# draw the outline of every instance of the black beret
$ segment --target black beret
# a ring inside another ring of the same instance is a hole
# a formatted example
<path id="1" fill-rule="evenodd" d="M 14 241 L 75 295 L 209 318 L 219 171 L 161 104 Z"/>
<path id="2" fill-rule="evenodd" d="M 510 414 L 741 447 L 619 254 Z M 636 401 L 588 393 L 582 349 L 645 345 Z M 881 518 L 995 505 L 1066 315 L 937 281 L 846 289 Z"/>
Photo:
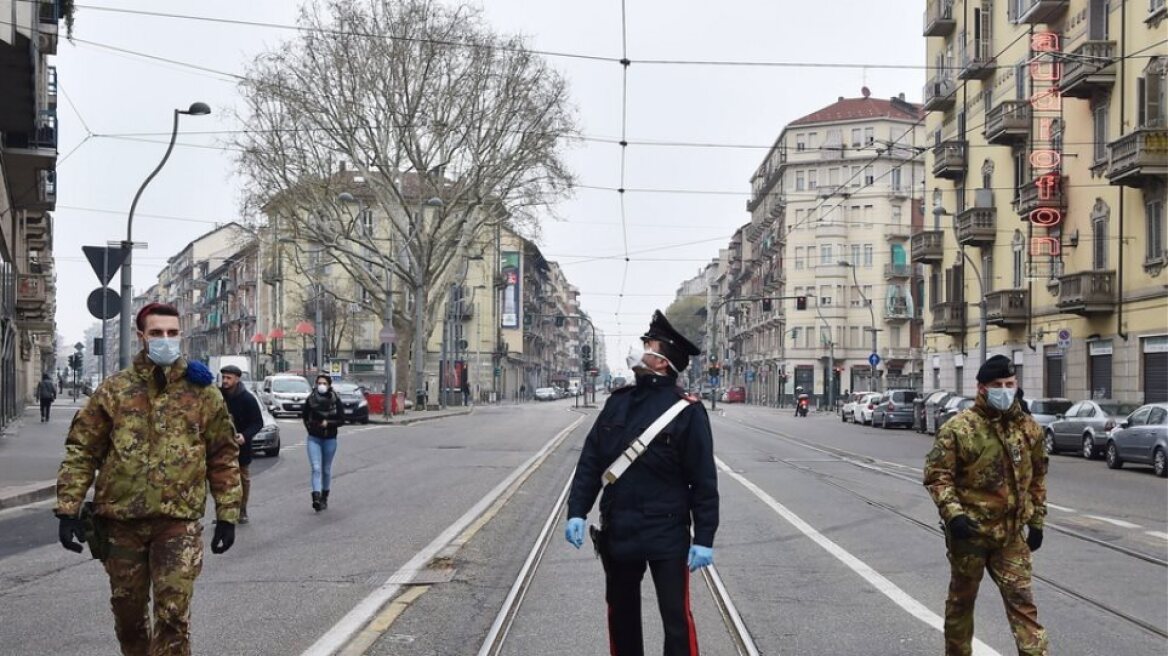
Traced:
<path id="1" fill-rule="evenodd" d="M 642 336 L 642 340 L 658 340 L 664 345 L 662 349 L 663 353 L 678 371 L 682 371 L 689 365 L 689 357 L 701 354 L 700 349 L 673 328 L 665 316 L 660 310 L 656 310 L 651 320 L 649 330 Z"/>
<path id="2" fill-rule="evenodd" d="M 238 366 L 234 365 L 226 365 L 220 369 L 220 374 L 227 374 L 234 375 L 238 377 L 242 377 L 243 372 Z"/>
<path id="3" fill-rule="evenodd" d="M 1014 365 L 1009 357 L 1002 355 L 994 355 L 988 359 L 980 368 L 977 375 L 977 381 L 982 384 L 987 384 L 996 380 L 1015 376 L 1015 369 Z"/>

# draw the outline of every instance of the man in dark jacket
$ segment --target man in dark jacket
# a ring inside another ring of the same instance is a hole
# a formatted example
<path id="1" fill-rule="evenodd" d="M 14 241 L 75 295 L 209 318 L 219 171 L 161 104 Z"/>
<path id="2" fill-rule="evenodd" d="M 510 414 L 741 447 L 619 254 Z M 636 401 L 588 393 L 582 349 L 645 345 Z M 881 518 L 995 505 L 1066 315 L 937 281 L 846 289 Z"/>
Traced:
<path id="1" fill-rule="evenodd" d="M 249 520 L 247 506 L 250 489 L 250 479 L 249 466 L 252 460 L 252 440 L 263 428 L 264 421 L 259 403 L 240 381 L 243 373 L 239 366 L 227 365 L 220 370 L 221 378 L 221 391 L 236 431 L 235 439 L 239 447 L 239 464 L 242 492 L 239 524 L 247 524 Z"/>
<path id="2" fill-rule="evenodd" d="M 719 519 L 719 499 L 709 419 L 701 402 L 678 386 L 678 376 L 698 349 L 671 326 L 659 310 L 642 338 L 645 354 L 629 356 L 636 383 L 613 391 L 586 439 L 575 473 L 568 502 L 567 540 L 579 549 L 584 540 L 585 519 L 606 481 L 600 504 L 601 532 L 597 545 L 605 571 L 611 653 L 617 656 L 642 656 L 643 651 L 640 584 L 647 564 L 654 580 L 665 634 L 664 653 L 668 656 L 697 656 L 697 639 L 689 603 L 689 573 L 713 563 L 713 541 Z M 645 430 L 680 401 L 682 410 L 654 437 Z M 622 475 L 614 464 L 628 455 L 635 458 Z M 628 448 L 638 438 L 649 447 Z"/>
<path id="3" fill-rule="evenodd" d="M 50 374 L 46 372 L 43 376 L 37 387 L 36 394 L 40 403 L 41 423 L 49 421 L 51 405 L 55 400 L 57 393 L 51 378 Z"/>

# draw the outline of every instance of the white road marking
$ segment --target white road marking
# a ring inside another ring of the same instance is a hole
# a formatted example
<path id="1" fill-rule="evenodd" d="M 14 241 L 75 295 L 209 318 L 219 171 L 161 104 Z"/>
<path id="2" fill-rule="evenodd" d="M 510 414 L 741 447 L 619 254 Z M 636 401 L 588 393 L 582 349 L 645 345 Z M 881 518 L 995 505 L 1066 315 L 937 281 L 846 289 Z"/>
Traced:
<path id="1" fill-rule="evenodd" d="M 384 583 L 362 600 L 327 632 L 304 652 L 301 656 L 331 656 L 339 650 L 371 620 L 377 615 L 385 604 L 399 593 L 403 586 L 395 581 L 410 580 L 431 561 L 433 557 L 473 522 L 530 467 L 546 453 L 552 450 L 587 417 L 581 416 L 550 440 L 530 458 L 518 467 L 505 479 L 392 575 Z"/>
<path id="2" fill-rule="evenodd" d="M 1130 529 L 1142 529 L 1140 525 L 1125 521 L 1102 516 L 1088 514 L 1084 514 L 1085 517 L 1097 520 L 1123 528 Z"/>
<path id="3" fill-rule="evenodd" d="M 1069 513 L 1077 513 L 1078 511 L 1074 509 L 1054 504 L 1047 502 L 1048 509 L 1049 508 Z"/>
<path id="4" fill-rule="evenodd" d="M 1168 541 L 1168 533 L 1166 533 L 1155 531 L 1146 531 L 1145 534 L 1162 539 Z"/>
<path id="5" fill-rule="evenodd" d="M 820 533 L 809 524 L 750 481 L 730 468 L 719 458 L 715 458 L 719 469 L 739 482 L 779 515 L 802 533 L 861 577 L 908 613 L 938 631 L 944 631 L 944 623 L 943 619 L 878 572 Z M 999 652 L 975 638 L 973 642 L 973 652 L 975 656 L 1002 656 Z"/>

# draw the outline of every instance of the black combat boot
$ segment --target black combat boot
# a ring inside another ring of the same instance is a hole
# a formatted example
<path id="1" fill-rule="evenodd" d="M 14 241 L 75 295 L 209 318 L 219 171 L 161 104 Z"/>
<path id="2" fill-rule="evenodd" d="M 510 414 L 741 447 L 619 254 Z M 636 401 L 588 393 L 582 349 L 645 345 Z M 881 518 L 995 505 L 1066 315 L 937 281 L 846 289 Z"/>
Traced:
<path id="1" fill-rule="evenodd" d="M 323 509 L 322 496 L 321 492 L 312 491 L 312 506 L 314 511 L 318 512 Z"/>
<path id="2" fill-rule="evenodd" d="M 322 490 L 321 496 L 320 507 L 321 505 L 321 510 L 328 509 L 329 490 Z"/>

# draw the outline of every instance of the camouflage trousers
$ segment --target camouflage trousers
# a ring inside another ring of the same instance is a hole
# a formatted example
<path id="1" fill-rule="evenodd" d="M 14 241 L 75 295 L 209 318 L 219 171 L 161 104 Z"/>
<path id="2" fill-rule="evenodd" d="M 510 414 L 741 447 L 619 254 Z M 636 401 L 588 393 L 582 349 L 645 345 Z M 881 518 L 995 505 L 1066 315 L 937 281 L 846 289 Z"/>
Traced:
<path id="1" fill-rule="evenodd" d="M 115 620 L 115 629 L 123 656 L 190 656 L 189 634 L 190 606 L 195 580 L 201 571 L 203 558 L 202 527 L 198 521 L 162 519 L 121 521 L 108 520 L 111 549 L 104 565 L 110 580 L 112 608 Z M 153 628 L 150 621 L 149 604 L 153 589 Z"/>
<path id="2" fill-rule="evenodd" d="M 1048 655 L 1046 630 L 1039 624 L 1031 586 L 1032 566 L 1030 550 L 1019 533 L 1004 546 L 982 547 L 976 542 L 947 540 L 949 547 L 947 555 L 951 566 L 951 578 L 946 602 L 944 631 L 946 656 L 971 656 L 974 631 L 974 607 L 980 583 L 986 570 L 997 585 L 1004 601 L 1007 616 L 1020 656 L 1044 656 Z"/>

